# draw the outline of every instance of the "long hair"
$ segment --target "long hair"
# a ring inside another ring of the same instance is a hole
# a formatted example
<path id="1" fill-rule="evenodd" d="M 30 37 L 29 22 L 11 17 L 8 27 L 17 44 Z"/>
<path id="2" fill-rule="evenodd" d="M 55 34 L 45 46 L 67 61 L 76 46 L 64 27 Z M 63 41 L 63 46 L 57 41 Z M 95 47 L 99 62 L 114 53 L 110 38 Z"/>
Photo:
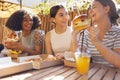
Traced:
<path id="1" fill-rule="evenodd" d="M 22 29 L 22 22 L 25 14 L 26 15 L 27 14 L 32 16 L 33 18 L 33 23 L 31 31 L 32 30 L 33 30 L 40 26 L 41 22 L 40 24 L 40 18 L 38 18 L 38 16 L 34 13 L 30 11 L 23 9 L 19 10 L 18 10 L 12 14 L 9 18 L 6 23 L 6 27 L 7 27 L 12 30 L 17 31 L 23 30 Z"/>
<path id="2" fill-rule="evenodd" d="M 93 1 L 98 1 L 99 2 L 104 6 L 109 6 L 110 8 L 110 10 L 108 14 L 110 18 L 111 23 L 113 24 L 117 24 L 117 20 L 119 17 L 117 13 L 116 7 L 114 2 L 111 0 L 95 0 Z"/>

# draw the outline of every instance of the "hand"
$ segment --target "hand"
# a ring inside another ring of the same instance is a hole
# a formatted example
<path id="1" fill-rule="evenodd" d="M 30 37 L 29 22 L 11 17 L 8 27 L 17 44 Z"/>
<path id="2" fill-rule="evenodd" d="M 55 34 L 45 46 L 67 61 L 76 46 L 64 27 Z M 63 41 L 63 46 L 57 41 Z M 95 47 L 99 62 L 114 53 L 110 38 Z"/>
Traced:
<path id="1" fill-rule="evenodd" d="M 58 59 L 63 59 L 64 58 L 64 54 L 62 53 L 58 53 L 54 56 Z"/>
<path id="2" fill-rule="evenodd" d="M 20 42 L 16 42 L 8 41 L 9 42 L 5 42 L 5 47 L 10 49 L 21 50 L 22 50 L 22 46 L 23 47 L 21 43 Z"/>
<path id="3" fill-rule="evenodd" d="M 89 33 L 90 38 L 92 42 L 96 42 L 99 41 L 99 36 L 100 30 L 98 26 L 99 25 L 95 25 L 87 29 Z"/>
<path id="4" fill-rule="evenodd" d="M 75 38 L 76 38 L 77 34 L 79 34 L 82 35 L 80 34 L 84 31 L 83 30 L 79 31 L 80 30 L 74 30 L 72 33 L 72 37 Z"/>

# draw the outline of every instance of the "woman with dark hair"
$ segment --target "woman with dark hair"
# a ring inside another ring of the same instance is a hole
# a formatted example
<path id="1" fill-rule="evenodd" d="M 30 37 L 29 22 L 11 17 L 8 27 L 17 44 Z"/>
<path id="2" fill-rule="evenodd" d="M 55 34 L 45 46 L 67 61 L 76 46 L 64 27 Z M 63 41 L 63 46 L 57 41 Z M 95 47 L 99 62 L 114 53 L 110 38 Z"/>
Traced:
<path id="1" fill-rule="evenodd" d="M 92 55 L 92 60 L 94 63 L 98 63 L 111 65 L 120 68 L 120 28 L 117 24 L 116 19 L 117 21 L 118 16 L 114 2 L 111 0 L 94 0 L 91 7 L 90 15 L 92 19 L 93 23 L 93 26 L 86 30 L 85 32 L 84 41 L 83 43 L 84 47 L 90 50 Z M 74 49 L 72 50 L 75 50 L 79 44 L 80 45 L 81 45 L 81 41 L 80 39 L 79 43 L 75 44 L 74 42 Z M 76 41 L 75 38 L 74 41 Z"/>
<path id="2" fill-rule="evenodd" d="M 71 34 L 70 27 L 68 27 L 68 18 L 69 18 L 67 10 L 61 5 L 56 5 L 52 7 L 51 6 L 50 13 L 51 21 L 55 26 L 55 28 L 48 32 L 46 35 L 45 41 L 47 54 L 54 54 L 56 57 L 61 59 L 62 57 L 63 59 L 63 54 L 65 51 L 69 51 L 70 50 L 71 38 Z"/>
<path id="3" fill-rule="evenodd" d="M 32 12 L 27 10 L 22 9 L 20 10 L 19 10 L 13 13 L 10 17 L 6 23 L 6 26 L 10 29 L 14 31 L 19 31 L 18 35 L 20 38 L 20 42 L 7 42 L 6 40 L 5 45 L 6 47 L 12 49 L 18 50 L 22 50 L 24 52 L 28 53 L 28 55 L 33 55 L 37 54 L 42 53 L 42 48 L 44 40 L 44 31 L 40 30 L 36 30 L 40 25 L 40 20 L 37 15 Z"/>

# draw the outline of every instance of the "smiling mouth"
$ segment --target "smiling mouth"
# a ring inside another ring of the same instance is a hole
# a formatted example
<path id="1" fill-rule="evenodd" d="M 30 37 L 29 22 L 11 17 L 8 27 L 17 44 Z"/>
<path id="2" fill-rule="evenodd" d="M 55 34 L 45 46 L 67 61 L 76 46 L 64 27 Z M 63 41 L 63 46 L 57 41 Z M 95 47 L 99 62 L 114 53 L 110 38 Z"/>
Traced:
<path id="1" fill-rule="evenodd" d="M 95 14 L 93 14 L 92 17 L 95 17 Z"/>

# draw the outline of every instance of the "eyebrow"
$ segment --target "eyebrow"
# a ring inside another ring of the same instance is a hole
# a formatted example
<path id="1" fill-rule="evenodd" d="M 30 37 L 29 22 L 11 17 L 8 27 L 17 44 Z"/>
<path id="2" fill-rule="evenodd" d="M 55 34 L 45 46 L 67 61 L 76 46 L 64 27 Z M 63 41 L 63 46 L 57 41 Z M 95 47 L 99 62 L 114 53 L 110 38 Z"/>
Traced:
<path id="1" fill-rule="evenodd" d="M 58 13 L 61 14 L 65 14 L 63 13 Z"/>

